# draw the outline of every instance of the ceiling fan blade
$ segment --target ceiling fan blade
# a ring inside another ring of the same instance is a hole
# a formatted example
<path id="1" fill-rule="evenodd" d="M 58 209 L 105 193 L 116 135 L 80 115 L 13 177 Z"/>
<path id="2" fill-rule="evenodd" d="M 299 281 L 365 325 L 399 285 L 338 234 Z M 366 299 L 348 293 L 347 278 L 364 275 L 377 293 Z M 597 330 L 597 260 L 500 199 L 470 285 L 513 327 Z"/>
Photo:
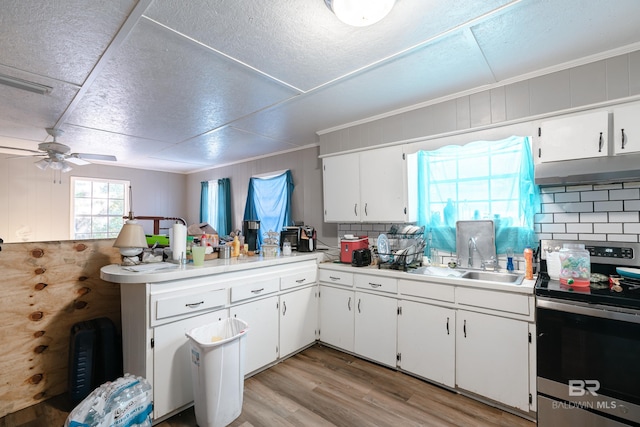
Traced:
<path id="1" fill-rule="evenodd" d="M 6 150 L 10 150 L 23 151 L 35 154 L 42 154 L 42 152 L 35 150 L 28 149 L 22 148 L 12 147 L 4 146 L 0 146 L 0 149 Z"/>
<path id="2" fill-rule="evenodd" d="M 88 161 L 78 157 L 73 156 L 69 156 L 64 160 L 70 163 L 72 163 L 79 166 L 87 165 L 91 163 L 91 162 Z"/>
<path id="3" fill-rule="evenodd" d="M 69 156 L 71 157 L 88 160 L 112 161 L 117 161 L 117 158 L 115 156 L 111 155 L 92 154 L 86 153 L 73 153 Z"/>

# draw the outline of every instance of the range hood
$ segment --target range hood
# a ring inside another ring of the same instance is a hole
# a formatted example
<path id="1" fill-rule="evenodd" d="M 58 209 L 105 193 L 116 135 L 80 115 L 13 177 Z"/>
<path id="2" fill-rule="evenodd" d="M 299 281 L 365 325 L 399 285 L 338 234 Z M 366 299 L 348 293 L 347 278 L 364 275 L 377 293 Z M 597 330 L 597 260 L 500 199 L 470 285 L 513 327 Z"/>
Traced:
<path id="1" fill-rule="evenodd" d="M 583 159 L 541 163 L 535 166 L 535 184 L 542 186 L 616 183 L 630 181 L 640 181 L 640 154 L 629 154 L 627 155 L 611 156 Z"/>

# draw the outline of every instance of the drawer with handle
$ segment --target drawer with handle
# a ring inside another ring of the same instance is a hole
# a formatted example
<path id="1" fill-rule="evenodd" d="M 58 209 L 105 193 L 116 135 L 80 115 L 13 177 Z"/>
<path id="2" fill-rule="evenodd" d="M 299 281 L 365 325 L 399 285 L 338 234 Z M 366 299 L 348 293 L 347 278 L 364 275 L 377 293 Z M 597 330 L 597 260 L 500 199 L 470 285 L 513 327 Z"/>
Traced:
<path id="1" fill-rule="evenodd" d="M 397 283 L 397 279 L 391 277 L 387 277 L 370 275 L 366 275 L 356 274 L 354 278 L 356 288 L 362 289 L 373 290 L 383 292 L 393 293 L 397 293 L 398 287 Z"/>
<path id="2" fill-rule="evenodd" d="M 353 286 L 353 273 L 331 270 L 319 269 L 319 281 L 326 283 L 337 284 L 347 286 Z"/>
<path id="3" fill-rule="evenodd" d="M 315 265 L 310 268 L 300 269 L 296 271 L 293 271 L 282 276 L 280 280 L 280 289 L 283 290 L 290 289 L 295 287 L 313 284 L 316 282 L 317 273 L 317 269 Z"/>
<path id="4" fill-rule="evenodd" d="M 227 293 L 226 289 L 218 289 L 189 294 L 157 295 L 151 296 L 151 320 L 152 326 L 156 324 L 177 320 L 192 315 L 198 315 L 205 311 L 217 309 L 224 307 L 227 301 Z"/>
<path id="5" fill-rule="evenodd" d="M 272 278 L 250 279 L 240 284 L 235 284 L 231 286 L 231 303 L 258 297 L 279 291 L 279 286 L 280 282 L 278 277 Z"/>

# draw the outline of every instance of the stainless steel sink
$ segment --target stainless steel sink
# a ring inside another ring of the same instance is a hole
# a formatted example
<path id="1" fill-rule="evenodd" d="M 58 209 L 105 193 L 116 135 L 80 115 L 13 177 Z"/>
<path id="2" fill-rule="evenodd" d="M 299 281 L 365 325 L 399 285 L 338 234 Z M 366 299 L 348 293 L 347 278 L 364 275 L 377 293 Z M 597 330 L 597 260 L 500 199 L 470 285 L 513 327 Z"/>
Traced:
<path id="1" fill-rule="evenodd" d="M 520 285 L 524 279 L 524 275 L 520 274 L 508 273 L 504 273 L 485 271 L 468 271 L 460 277 L 464 279 L 478 280 L 482 281 L 503 283 L 507 284 Z"/>
<path id="2" fill-rule="evenodd" d="M 429 266 L 424 267 L 419 267 L 408 272 L 415 274 L 419 274 L 438 277 L 453 277 L 460 278 L 465 274 L 466 270 L 461 270 L 445 267 Z"/>

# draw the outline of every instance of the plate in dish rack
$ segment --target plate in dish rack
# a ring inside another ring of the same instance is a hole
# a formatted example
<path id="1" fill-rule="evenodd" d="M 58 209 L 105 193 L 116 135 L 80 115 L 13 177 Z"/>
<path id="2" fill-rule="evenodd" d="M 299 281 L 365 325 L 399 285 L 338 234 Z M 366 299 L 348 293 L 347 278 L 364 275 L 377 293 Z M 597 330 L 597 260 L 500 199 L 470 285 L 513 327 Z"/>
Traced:
<path id="1" fill-rule="evenodd" d="M 386 262 L 389 260 L 390 252 L 389 244 L 387 236 L 385 234 L 381 234 L 378 236 L 377 243 L 377 248 L 380 258 L 381 261 Z"/>

